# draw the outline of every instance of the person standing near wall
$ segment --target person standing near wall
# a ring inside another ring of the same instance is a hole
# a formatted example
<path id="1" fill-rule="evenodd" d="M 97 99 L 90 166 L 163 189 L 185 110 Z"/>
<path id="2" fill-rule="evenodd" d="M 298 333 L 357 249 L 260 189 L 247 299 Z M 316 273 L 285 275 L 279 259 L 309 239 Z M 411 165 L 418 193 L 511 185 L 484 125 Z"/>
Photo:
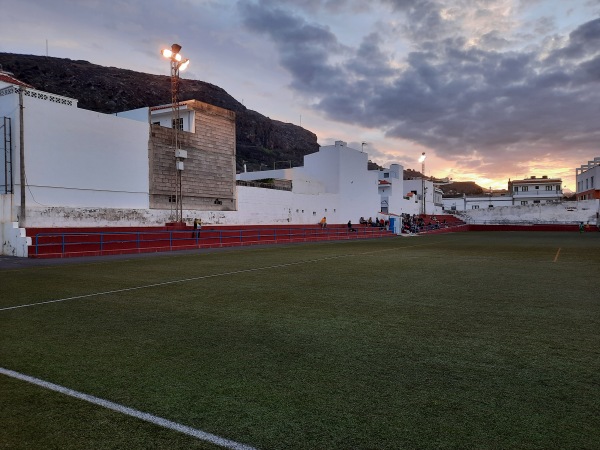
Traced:
<path id="1" fill-rule="evenodd" d="M 193 232 L 192 237 L 198 237 L 200 236 L 201 224 L 201 219 L 199 219 L 195 218 L 193 224 Z"/>

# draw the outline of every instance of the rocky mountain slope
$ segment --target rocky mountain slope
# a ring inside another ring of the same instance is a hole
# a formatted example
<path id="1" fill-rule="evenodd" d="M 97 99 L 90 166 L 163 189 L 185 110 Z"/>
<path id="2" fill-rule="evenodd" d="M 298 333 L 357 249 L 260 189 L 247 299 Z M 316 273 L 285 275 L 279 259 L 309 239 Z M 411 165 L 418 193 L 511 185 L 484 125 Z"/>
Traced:
<path id="1" fill-rule="evenodd" d="M 40 56 L 0 53 L 0 64 L 3 70 L 12 72 L 14 76 L 40 90 L 77 99 L 79 107 L 103 113 L 113 113 L 143 107 L 171 103 L 171 82 L 169 76 L 152 75 L 113 67 L 106 67 L 83 61 Z M 194 99 L 235 111 L 237 135 L 237 169 L 241 170 L 245 161 L 249 170 L 257 170 L 263 165 L 271 168 L 277 161 L 291 161 L 292 166 L 303 165 L 303 155 L 319 151 L 316 134 L 296 125 L 273 120 L 247 108 L 218 86 L 196 80 L 181 79 L 180 100 Z"/>

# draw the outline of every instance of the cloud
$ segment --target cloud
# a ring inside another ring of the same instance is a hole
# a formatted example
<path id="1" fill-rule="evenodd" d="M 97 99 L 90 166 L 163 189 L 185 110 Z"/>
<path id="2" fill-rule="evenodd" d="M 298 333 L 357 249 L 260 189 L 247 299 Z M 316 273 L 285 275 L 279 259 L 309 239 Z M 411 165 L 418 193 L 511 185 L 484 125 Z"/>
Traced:
<path id="1" fill-rule="evenodd" d="M 530 36 L 541 38 L 537 44 L 525 46 L 520 41 L 524 35 L 516 17 L 517 11 L 508 0 L 461 0 L 453 3 L 455 9 L 444 8 L 446 2 L 436 1 L 381 0 L 381 5 L 393 13 L 387 20 L 397 24 L 366 33 L 357 47 L 342 46 L 333 32 L 323 25 L 264 2 L 242 1 L 242 14 L 249 29 L 266 35 L 276 43 L 282 66 L 292 75 L 291 87 L 299 94 L 311 99 L 315 108 L 328 118 L 341 122 L 384 130 L 387 136 L 404 140 L 435 150 L 436 154 L 463 164 L 491 170 L 493 164 L 506 164 L 507 156 L 513 160 L 513 167 L 567 151 L 597 152 L 599 134 L 596 120 L 600 115 L 600 19 L 591 20 L 580 25 L 567 36 L 552 36 L 551 43 L 543 34 L 556 30 L 552 20 L 530 21 Z M 410 52 L 398 56 L 387 44 L 395 38 L 405 39 Z M 457 13 L 457 8 L 469 11 L 464 17 Z"/>

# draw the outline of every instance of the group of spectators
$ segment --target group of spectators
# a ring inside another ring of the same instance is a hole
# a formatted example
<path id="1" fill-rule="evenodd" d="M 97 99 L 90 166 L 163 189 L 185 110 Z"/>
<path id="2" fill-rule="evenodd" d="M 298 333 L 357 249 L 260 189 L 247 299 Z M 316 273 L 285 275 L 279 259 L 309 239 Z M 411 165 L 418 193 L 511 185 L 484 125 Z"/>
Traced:
<path id="1" fill-rule="evenodd" d="M 424 231 L 432 230 L 436 229 L 445 228 L 448 226 L 445 219 L 441 222 L 434 216 L 430 217 L 426 222 L 424 218 L 420 216 L 407 214 L 402 214 L 402 232 L 407 233 L 418 233 Z"/>
<path id="2" fill-rule="evenodd" d="M 379 219 L 377 218 L 373 219 L 370 216 L 368 220 L 363 219 L 365 217 L 361 217 L 359 221 L 360 225 L 365 225 L 368 227 L 377 227 L 381 229 L 383 228 L 388 229 L 389 227 L 389 220 L 384 220 L 383 218 Z"/>
<path id="3" fill-rule="evenodd" d="M 360 225 L 365 225 L 368 227 L 377 227 L 381 229 L 389 229 L 389 220 L 379 219 L 375 218 L 374 221 L 370 216 L 368 220 L 363 219 L 365 217 L 361 217 L 359 221 Z M 327 228 L 327 220 L 324 216 L 319 222 L 319 226 L 322 228 Z M 353 232 L 358 232 L 353 226 L 350 219 L 347 224 L 348 231 Z"/>

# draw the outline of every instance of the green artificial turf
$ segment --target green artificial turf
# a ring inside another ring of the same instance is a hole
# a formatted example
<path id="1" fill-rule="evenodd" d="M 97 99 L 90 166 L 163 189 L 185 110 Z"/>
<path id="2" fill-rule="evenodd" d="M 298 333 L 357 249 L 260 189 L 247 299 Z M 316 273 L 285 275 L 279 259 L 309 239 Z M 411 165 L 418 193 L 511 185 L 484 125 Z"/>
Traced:
<path id="1" fill-rule="evenodd" d="M 598 287 L 600 268 L 600 233 L 471 233 L 239 249 L 182 255 L 157 255 L 142 259 L 82 263 L 0 272 L 0 308 L 99 293 L 105 294 L 22 308 L 0 311 L 0 366 L 262 449 L 533 448 L 600 448 L 600 297 Z M 209 444 L 0 374 L 0 448 L 215 448 Z"/>

